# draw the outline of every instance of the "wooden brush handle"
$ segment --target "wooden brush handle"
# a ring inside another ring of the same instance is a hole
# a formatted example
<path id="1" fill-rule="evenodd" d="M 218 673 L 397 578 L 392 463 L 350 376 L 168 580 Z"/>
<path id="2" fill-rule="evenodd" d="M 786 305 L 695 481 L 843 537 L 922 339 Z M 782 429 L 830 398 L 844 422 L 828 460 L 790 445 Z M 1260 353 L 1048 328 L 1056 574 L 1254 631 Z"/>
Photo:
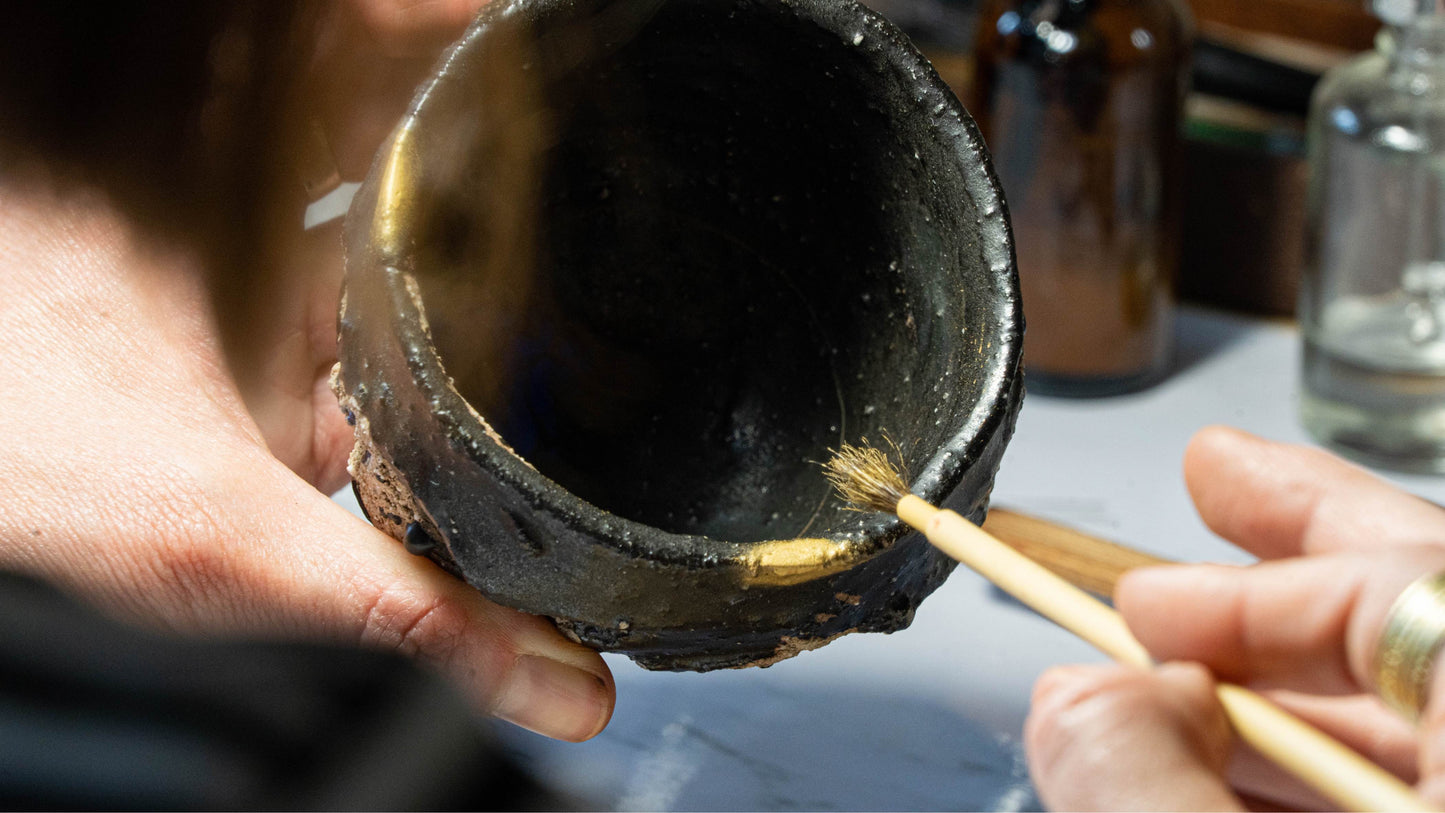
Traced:
<path id="1" fill-rule="evenodd" d="M 989 512 L 983 528 L 996 538 L 1078 587 L 1100 596 L 1112 596 L 1117 580 L 1124 572 L 1137 567 L 1173 563 L 1168 560 L 1092 536 L 1055 523 L 995 506 Z"/>
<path id="2" fill-rule="evenodd" d="M 910 494 L 898 502 L 897 514 L 905 523 L 923 532 L 934 546 L 973 569 L 1033 609 L 1072 632 L 1120 662 L 1144 668 L 1153 667 L 1152 659 L 1114 610 L 953 512 L 939 509 Z M 1216 692 L 1232 725 L 1242 740 L 1344 808 L 1355 810 L 1433 810 L 1406 784 L 1332 738 L 1251 691 L 1235 685 L 1219 684 Z"/>

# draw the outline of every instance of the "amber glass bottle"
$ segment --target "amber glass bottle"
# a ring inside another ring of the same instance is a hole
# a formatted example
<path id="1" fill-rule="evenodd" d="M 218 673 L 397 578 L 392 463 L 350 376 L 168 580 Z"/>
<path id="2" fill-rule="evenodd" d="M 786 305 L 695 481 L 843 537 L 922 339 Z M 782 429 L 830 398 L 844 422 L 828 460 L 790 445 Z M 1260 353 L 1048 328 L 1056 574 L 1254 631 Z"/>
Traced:
<path id="1" fill-rule="evenodd" d="M 1177 0 L 990 0 L 978 20 L 974 83 L 965 102 L 980 124 L 1005 192 L 1015 235 L 1027 326 L 1025 361 L 1030 391 L 1064 395 L 1106 395 L 1141 388 L 1163 376 L 1171 363 L 1174 275 L 1178 259 L 1182 175 L 1180 129 L 1193 29 L 1188 10 Z"/>

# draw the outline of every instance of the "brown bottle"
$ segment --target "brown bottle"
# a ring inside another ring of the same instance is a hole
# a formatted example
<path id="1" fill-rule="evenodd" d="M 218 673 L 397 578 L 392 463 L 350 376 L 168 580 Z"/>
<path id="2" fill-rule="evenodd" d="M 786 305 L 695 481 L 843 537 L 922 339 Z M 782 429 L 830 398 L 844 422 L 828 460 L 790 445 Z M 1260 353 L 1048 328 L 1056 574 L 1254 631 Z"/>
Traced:
<path id="1" fill-rule="evenodd" d="M 1025 361 L 1029 390 L 1049 394 L 1089 396 L 1119 393 L 1147 386 L 1165 373 L 1171 361 L 1174 272 L 1178 262 L 1181 165 L 1180 121 L 1187 84 L 1192 25 L 1188 10 L 1175 0 L 990 0 L 978 21 L 975 78 L 967 107 L 980 124 L 1005 192 L 1014 229 L 1026 320 Z"/>

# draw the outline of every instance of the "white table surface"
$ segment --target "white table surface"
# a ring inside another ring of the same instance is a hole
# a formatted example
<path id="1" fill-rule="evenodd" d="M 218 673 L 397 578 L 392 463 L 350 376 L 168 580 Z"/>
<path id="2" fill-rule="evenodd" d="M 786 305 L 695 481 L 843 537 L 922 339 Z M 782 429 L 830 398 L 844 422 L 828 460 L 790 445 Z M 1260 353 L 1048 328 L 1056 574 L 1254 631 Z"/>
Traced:
<path id="1" fill-rule="evenodd" d="M 1091 649 L 996 591 L 962 567 L 919 610 L 912 627 L 889 635 L 855 634 L 770 668 L 702 674 L 645 672 L 623 657 L 606 656 L 617 678 L 618 702 L 611 726 L 594 740 L 580 745 L 557 743 L 506 726 L 503 737 L 541 776 L 591 808 L 636 810 L 1027 809 L 1039 805 L 1028 784 L 1018 743 L 1032 682 L 1050 664 L 1101 660 Z M 1296 420 L 1297 335 L 1289 325 L 1187 308 L 1180 314 L 1178 370 L 1147 392 L 1107 399 L 1074 400 L 1027 397 L 999 476 L 993 503 L 1020 508 L 1169 558 L 1246 562 L 1248 557 L 1213 537 L 1197 519 L 1179 474 L 1182 449 L 1196 428 L 1225 422 L 1280 441 L 1309 442 Z M 1386 475 L 1412 491 L 1445 503 L 1445 478 Z"/>

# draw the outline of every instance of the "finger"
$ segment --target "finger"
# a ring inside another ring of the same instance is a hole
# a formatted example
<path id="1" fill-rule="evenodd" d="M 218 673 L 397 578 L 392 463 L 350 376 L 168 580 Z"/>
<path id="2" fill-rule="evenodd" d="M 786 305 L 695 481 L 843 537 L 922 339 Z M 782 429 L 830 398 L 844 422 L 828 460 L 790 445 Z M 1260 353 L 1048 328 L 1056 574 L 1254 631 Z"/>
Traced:
<path id="1" fill-rule="evenodd" d="M 1402 544 L 1445 544 L 1445 511 L 1388 484 L 1361 469 L 1323 451 L 1307 447 L 1270 442 L 1234 429 L 1212 426 L 1199 432 L 1190 442 L 1184 458 L 1185 479 L 1200 516 L 1215 533 L 1263 558 L 1271 559 L 1311 552 L 1374 549 Z"/>
<path id="2" fill-rule="evenodd" d="M 274 287 L 265 298 L 267 306 L 247 324 L 247 339 L 260 361 L 254 374 L 241 383 L 241 394 L 270 451 L 282 463 L 328 495 L 349 482 L 345 464 L 354 441 L 353 432 L 330 387 L 330 373 L 337 360 L 337 319 L 343 262 L 341 224 L 336 222 L 306 231 L 294 227 L 281 236 L 275 255 Z"/>
<path id="3" fill-rule="evenodd" d="M 1408 783 L 1414 783 L 1418 777 L 1418 742 L 1415 728 L 1373 695 L 1361 694 L 1328 697 L 1289 691 L 1268 691 L 1269 699 L 1301 719 L 1328 733 L 1340 742 Z M 1282 781 L 1284 774 L 1280 769 L 1274 767 L 1272 783 Z"/>
<path id="4" fill-rule="evenodd" d="M 1330 735 L 1348 747 L 1409 783 L 1413 783 L 1418 774 L 1415 764 L 1417 749 L 1414 731 L 1405 721 L 1372 696 L 1324 697 L 1288 692 L 1268 692 L 1269 698 L 1286 710 Z M 1252 748 L 1240 744 L 1227 773 L 1231 785 L 1258 810 L 1334 810 L 1338 805 Z"/>
<path id="5" fill-rule="evenodd" d="M 1223 778 L 1233 743 L 1232 734 L 1207 672 L 1194 664 L 1166 664 L 1152 671 L 1115 666 L 1053 668 L 1037 681 L 1024 734 L 1031 774 L 1042 799 L 1049 809 L 1080 810 L 1163 810 L 1167 809 L 1244 810 L 1242 803 L 1228 788 Z"/>
<path id="6" fill-rule="evenodd" d="M 1419 767 L 1422 778 L 1419 787 L 1421 794 L 1427 799 L 1445 809 L 1445 700 L 1445 678 L 1442 678 L 1439 654 L 1435 661 L 1431 692 L 1421 719 L 1419 738 Z"/>
<path id="7" fill-rule="evenodd" d="M 1387 612 L 1402 589 L 1421 574 L 1445 568 L 1445 549 L 1434 546 L 1408 546 L 1377 553 L 1349 552 L 1238 567 L 1195 565 L 1142 568 L 1125 575 L 1119 582 L 1115 602 L 1136 636 L 1156 658 L 1199 661 L 1224 680 L 1260 687 L 1277 687 L 1315 693 L 1342 694 L 1373 690 L 1369 664 Z"/>
<path id="8" fill-rule="evenodd" d="M 550 621 L 487 602 L 475 589 L 446 574 L 428 560 L 407 553 L 397 541 L 383 535 L 317 494 L 308 519 L 299 522 L 283 516 L 265 531 L 269 539 L 312 539 L 323 544 L 296 552 L 291 564 L 265 592 L 279 613 L 308 627 L 321 619 L 339 637 L 416 656 L 436 666 L 456 680 L 483 711 L 545 735 L 573 742 L 588 739 L 602 730 L 610 718 L 616 691 L 609 669 L 595 651 L 565 639 Z"/>

